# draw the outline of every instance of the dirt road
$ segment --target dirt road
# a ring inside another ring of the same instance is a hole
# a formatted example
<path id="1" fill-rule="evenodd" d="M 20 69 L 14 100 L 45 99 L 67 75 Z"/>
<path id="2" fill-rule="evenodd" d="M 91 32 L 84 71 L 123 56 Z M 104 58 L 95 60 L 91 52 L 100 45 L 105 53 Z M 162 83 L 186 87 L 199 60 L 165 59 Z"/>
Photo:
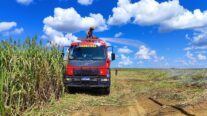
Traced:
<path id="1" fill-rule="evenodd" d="M 52 102 L 52 103 L 39 110 L 40 114 L 47 115 L 80 116 L 207 116 L 207 98 L 206 81 L 201 76 L 193 75 L 198 73 L 196 72 L 192 74 L 192 70 L 190 75 L 183 76 L 180 72 L 176 76 L 170 75 L 168 71 L 164 70 L 121 70 L 118 76 L 113 75 L 111 94 L 108 96 L 99 94 L 98 91 L 85 90 L 81 90 L 74 94 L 70 94 L 66 93 L 60 100 Z M 204 71 L 204 78 L 207 71 Z M 199 72 L 199 74 L 203 72 Z"/>
<path id="2" fill-rule="evenodd" d="M 152 98 L 144 98 L 147 96 L 143 96 L 136 99 L 130 100 L 132 101 L 134 101 L 130 104 L 119 106 L 102 106 L 90 108 L 78 111 L 74 113 L 72 113 L 72 116 L 206 116 L 207 114 L 207 110 L 206 105 L 207 107 L 207 102 L 201 103 L 194 106 L 187 106 L 183 107 L 181 106 L 177 106 L 172 103 L 168 102 L 170 101 L 161 102 Z"/>

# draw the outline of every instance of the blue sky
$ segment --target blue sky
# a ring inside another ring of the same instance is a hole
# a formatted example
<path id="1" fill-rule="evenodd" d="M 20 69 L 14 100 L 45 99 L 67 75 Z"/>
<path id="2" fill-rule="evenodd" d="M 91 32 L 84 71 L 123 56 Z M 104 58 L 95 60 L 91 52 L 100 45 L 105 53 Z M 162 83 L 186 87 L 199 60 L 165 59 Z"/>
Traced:
<path id="1" fill-rule="evenodd" d="M 79 38 L 85 37 L 86 30 L 91 26 L 96 26 L 96 31 L 95 35 L 102 38 L 115 47 L 115 51 L 118 59 L 112 63 L 113 67 L 163 68 L 206 68 L 207 60 L 207 4 L 206 6 L 207 1 L 203 0 L 146 0 L 75 0 L 0 0 L 0 39 L 6 39 L 12 36 L 14 38 L 23 40 L 28 36 L 38 35 L 39 39 L 43 40 L 46 45 L 48 40 L 52 42 L 52 44 L 67 45 Z"/>

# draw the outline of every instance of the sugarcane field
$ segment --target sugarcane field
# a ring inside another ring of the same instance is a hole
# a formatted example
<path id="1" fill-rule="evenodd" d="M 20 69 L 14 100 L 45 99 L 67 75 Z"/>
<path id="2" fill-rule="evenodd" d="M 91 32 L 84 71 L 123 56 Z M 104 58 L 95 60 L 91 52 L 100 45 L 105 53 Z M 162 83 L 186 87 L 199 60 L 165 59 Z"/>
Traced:
<path id="1" fill-rule="evenodd" d="M 0 111 L 0 116 L 207 116 L 207 7 L 207 1 L 185 0 L 113 0 L 109 1 L 103 0 L 2 0 L 0 3 Z"/>

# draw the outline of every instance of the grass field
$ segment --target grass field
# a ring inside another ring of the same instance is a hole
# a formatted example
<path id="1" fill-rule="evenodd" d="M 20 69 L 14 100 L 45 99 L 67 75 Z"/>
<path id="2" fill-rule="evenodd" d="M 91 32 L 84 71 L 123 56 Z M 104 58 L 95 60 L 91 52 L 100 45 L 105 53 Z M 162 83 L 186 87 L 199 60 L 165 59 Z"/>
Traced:
<path id="1" fill-rule="evenodd" d="M 202 115 L 207 113 L 206 107 L 207 103 L 206 99 L 207 93 L 206 89 L 207 87 L 207 70 L 205 69 L 165 69 L 118 69 L 118 74 L 116 77 L 114 74 L 114 70 L 112 70 L 112 82 L 111 93 L 109 96 L 103 95 L 97 90 L 78 90 L 76 94 L 65 93 L 62 98 L 57 101 L 52 99 L 51 102 L 40 107 L 35 107 L 31 110 L 25 113 L 25 115 L 64 115 L 73 115 L 77 116 L 88 115 L 128 115 L 167 115 L 171 114 L 180 116 L 181 115 Z"/>

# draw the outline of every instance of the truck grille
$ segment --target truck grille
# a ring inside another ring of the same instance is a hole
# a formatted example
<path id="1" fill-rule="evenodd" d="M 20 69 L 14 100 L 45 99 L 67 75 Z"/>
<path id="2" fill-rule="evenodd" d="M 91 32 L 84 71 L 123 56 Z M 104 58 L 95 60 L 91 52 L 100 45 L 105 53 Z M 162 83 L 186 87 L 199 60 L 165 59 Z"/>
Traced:
<path id="1" fill-rule="evenodd" d="M 74 69 L 74 76 L 98 76 L 99 74 L 99 70 L 97 69 Z"/>

